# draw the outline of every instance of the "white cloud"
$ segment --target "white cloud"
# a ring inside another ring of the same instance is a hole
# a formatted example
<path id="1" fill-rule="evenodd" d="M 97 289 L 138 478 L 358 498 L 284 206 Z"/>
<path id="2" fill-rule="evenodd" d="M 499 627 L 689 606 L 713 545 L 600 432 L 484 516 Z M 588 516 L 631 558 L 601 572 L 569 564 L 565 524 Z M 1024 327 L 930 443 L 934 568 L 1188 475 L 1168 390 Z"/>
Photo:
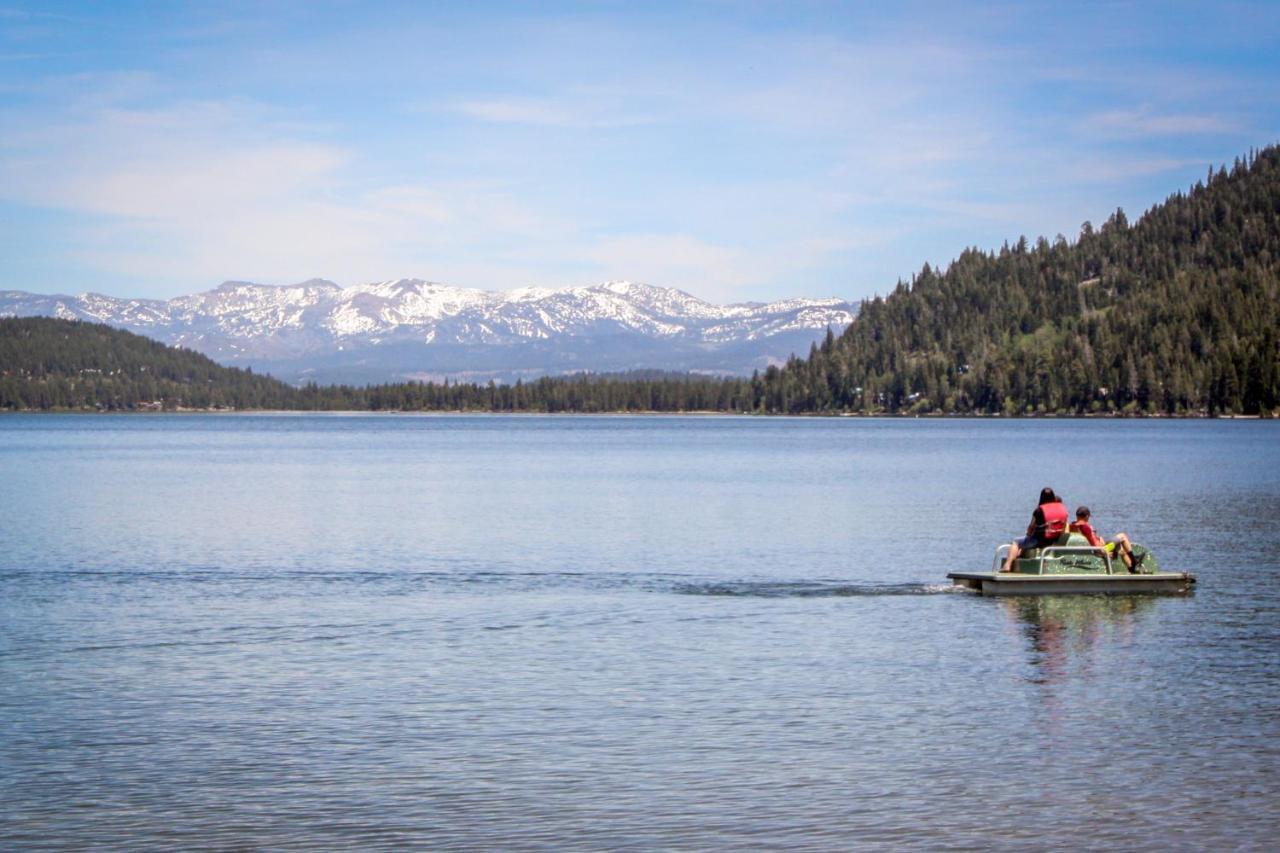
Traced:
<path id="1" fill-rule="evenodd" d="M 1021 233 L 1053 233 L 1121 203 L 1121 191 L 1148 176 L 1183 168 L 1192 154 L 1174 138 L 1247 131 L 1248 105 L 1216 97 L 1232 90 L 1224 73 L 1203 90 L 1167 85 L 1170 70 L 1138 55 L 1119 65 L 1034 34 L 1016 48 L 964 34 L 985 28 L 919 27 L 910 15 L 892 32 L 814 29 L 716 30 L 700 51 L 659 28 L 573 27 L 546 43 L 525 34 L 509 51 L 485 56 L 483 74 L 465 64 L 475 43 L 459 42 L 455 54 L 386 50 L 384 36 L 422 42 L 422 35 L 368 30 L 361 51 L 341 32 L 322 50 L 307 42 L 281 62 L 274 43 L 259 56 L 233 48 L 229 60 L 270 61 L 282 76 L 272 94 L 295 105 L 287 111 L 245 99 L 173 102 L 173 92 L 196 78 L 140 59 L 138 67 L 162 70 L 21 80 L 23 97 L 0 109 L 0 199 L 75 214 L 46 232 L 99 270 L 140 279 L 167 295 L 235 277 L 284 282 L 320 274 L 346 283 L 408 274 L 486 288 L 622 277 L 678 286 L 709 299 L 817 291 L 881 289 L 928 257 L 948 257 L 956 240 L 988 246 Z M 378 98 L 360 99 L 373 86 L 417 103 L 417 110 L 388 111 Z M 251 72 L 218 72 L 200 88 L 229 81 L 254 92 Z M 881 265 L 868 274 L 863 258 L 879 255 Z M 1124 202 L 1159 200 L 1132 191 Z M 643 132 L 594 132 L 644 126 Z"/>
<path id="2" fill-rule="evenodd" d="M 715 244 L 687 234 L 628 234 L 600 238 L 581 254 L 596 265 L 598 279 L 629 279 L 679 288 L 705 299 L 722 302 L 742 301 L 743 293 L 794 275 L 823 262 L 832 254 L 850 250 L 858 244 L 853 241 L 828 238 L 809 238 L 779 242 L 750 248 Z M 788 295 L 774 291 L 772 298 Z"/>
<path id="3" fill-rule="evenodd" d="M 705 298 L 720 298 L 751 276 L 749 259 L 744 252 L 729 247 L 710 244 L 688 235 L 653 235 L 621 235 L 602 238 L 584 251 L 583 256 L 599 266 L 602 278 L 630 279 L 681 287 Z"/>
<path id="4" fill-rule="evenodd" d="M 651 123 L 655 119 L 650 115 L 642 112 L 620 109 L 618 105 L 628 99 L 624 93 L 606 91 L 602 89 L 577 88 L 552 97 L 506 97 L 466 100 L 454 105 L 456 111 L 473 119 L 490 123 L 519 124 L 580 129 L 630 127 Z"/>
<path id="5" fill-rule="evenodd" d="M 0 141 L 0 199 L 87 215 L 67 247 L 93 268 L 136 282 L 130 294 L 187 292 L 231 277 L 281 283 L 322 275 L 347 284 L 409 274 L 489 289 L 627 278 L 683 287 L 705 298 L 736 300 L 744 287 L 764 284 L 843 248 L 840 240 L 809 237 L 785 246 L 786 235 L 748 250 L 686 234 L 633 234 L 602 221 L 582 221 L 558 211 L 558 202 L 530 205 L 498 179 L 372 184 L 360 180 L 358 152 L 296 137 L 259 104 L 228 101 L 182 103 L 162 109 L 125 109 L 113 104 Z M 776 219 L 767 216 L 757 226 L 768 230 Z M 744 208 L 752 190 L 740 188 Z M 793 191 L 788 205 L 802 204 Z"/>
<path id="6" fill-rule="evenodd" d="M 1117 109 L 1096 113 L 1085 118 L 1082 126 L 1090 132 L 1105 134 L 1114 138 L 1132 138 L 1162 136 L 1181 136 L 1195 134 L 1235 133 L 1241 129 L 1235 122 L 1216 114 L 1172 113 L 1159 114 L 1146 107 L 1135 109 Z"/>
<path id="7" fill-rule="evenodd" d="M 452 256 L 453 269 L 467 268 L 458 258 L 492 251 L 491 244 L 563 233 L 564 221 L 530 211 L 496 187 L 478 182 L 370 185 L 355 177 L 357 154 L 343 148 L 282 135 L 260 106 L 230 102 L 201 102 L 154 110 L 102 109 L 34 131 L 6 135 L 0 145 L 0 198 L 26 205 L 91 215 L 68 236 L 67 247 L 96 269 L 145 281 L 169 294 L 237 276 L 279 282 L 319 275 L 349 281 L 414 274 L 436 277 L 435 260 Z"/>

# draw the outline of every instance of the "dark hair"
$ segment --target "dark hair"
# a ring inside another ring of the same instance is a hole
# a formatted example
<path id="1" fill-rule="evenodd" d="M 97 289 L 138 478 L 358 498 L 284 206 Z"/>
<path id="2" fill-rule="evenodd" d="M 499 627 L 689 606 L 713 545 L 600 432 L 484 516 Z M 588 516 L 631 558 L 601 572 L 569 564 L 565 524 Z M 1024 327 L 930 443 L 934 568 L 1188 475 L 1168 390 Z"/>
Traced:
<path id="1" fill-rule="evenodd" d="M 1040 493 L 1039 504 L 1051 503 L 1059 501 L 1059 499 L 1052 488 L 1048 487 L 1044 487 Z"/>
<path id="2" fill-rule="evenodd" d="M 1076 508 L 1075 516 L 1078 518 L 1087 518 L 1091 516 L 1091 512 L 1087 506 L 1082 505 Z"/>

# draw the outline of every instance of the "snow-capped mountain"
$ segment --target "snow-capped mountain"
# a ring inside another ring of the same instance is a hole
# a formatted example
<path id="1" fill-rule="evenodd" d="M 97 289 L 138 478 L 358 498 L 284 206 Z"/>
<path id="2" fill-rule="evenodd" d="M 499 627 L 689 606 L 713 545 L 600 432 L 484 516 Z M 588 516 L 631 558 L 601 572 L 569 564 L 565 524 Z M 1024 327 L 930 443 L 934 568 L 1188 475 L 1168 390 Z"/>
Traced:
<path id="1" fill-rule="evenodd" d="M 87 293 L 72 297 L 0 290 L 0 316 L 51 316 L 100 322 L 199 351 L 227 365 L 248 366 L 290 381 L 382 382 L 414 378 L 510 379 L 581 370 L 602 371 L 641 369 L 745 373 L 802 353 L 830 327 L 838 333 L 854 318 L 855 306 L 837 299 L 794 299 L 776 302 L 715 305 L 678 290 L 622 281 L 568 289 L 525 288 L 502 292 L 454 287 L 414 278 L 345 287 L 321 279 L 283 287 L 229 281 L 213 290 L 167 300 L 127 299 Z"/>

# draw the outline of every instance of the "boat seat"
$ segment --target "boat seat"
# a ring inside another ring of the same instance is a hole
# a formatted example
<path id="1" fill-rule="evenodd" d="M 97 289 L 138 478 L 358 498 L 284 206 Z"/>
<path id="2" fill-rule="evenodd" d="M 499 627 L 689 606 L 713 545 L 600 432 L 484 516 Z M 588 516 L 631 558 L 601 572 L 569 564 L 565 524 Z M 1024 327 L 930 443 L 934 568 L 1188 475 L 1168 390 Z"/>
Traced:
<path id="1" fill-rule="evenodd" d="M 1088 542 L 1083 535 L 1068 531 L 1059 536 L 1053 543 L 1053 545 L 1060 546 L 1088 546 Z M 1030 549 L 1020 554 L 1020 559 L 1027 559 L 1029 560 L 1038 559 L 1040 555 L 1040 549 Z"/>

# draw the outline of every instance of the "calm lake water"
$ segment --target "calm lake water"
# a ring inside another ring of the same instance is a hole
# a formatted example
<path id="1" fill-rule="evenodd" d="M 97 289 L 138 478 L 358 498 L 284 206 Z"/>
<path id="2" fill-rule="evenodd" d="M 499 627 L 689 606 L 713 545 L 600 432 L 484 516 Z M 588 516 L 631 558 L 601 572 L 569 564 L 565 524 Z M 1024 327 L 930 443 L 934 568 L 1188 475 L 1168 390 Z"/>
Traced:
<path id="1" fill-rule="evenodd" d="M 1271 847 L 1280 832 L 1280 424 L 1265 422 L 1029 421 L 608 417 L 181 415 L 175 416 L 0 416 L 0 848 L 171 847 L 585 849 L 956 847 L 1167 849 Z M 1197 572 L 1200 588 L 1190 597 L 984 599 L 948 588 L 947 571 L 987 569 L 995 546 L 1022 531 L 1042 485 L 1093 509 L 1095 526 L 1151 546 L 1165 569 Z"/>

